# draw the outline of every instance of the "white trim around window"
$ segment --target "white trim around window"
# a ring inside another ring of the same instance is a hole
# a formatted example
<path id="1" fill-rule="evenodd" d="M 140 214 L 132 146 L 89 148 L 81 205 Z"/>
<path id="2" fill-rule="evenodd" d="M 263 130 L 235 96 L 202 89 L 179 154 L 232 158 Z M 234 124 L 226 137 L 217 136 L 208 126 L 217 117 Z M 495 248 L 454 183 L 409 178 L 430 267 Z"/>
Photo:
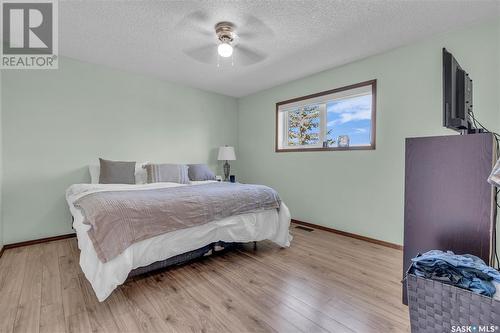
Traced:
<path id="1" fill-rule="evenodd" d="M 276 133 L 275 148 L 276 152 L 311 151 L 354 150 L 371 150 L 375 149 L 376 109 L 376 80 L 368 81 L 297 98 L 277 103 L 276 106 Z M 367 99 L 371 97 L 371 104 L 369 99 L 364 104 L 366 109 L 365 116 L 370 121 L 369 128 L 369 133 L 370 137 L 365 136 L 366 142 L 361 142 L 361 144 L 351 144 L 345 147 L 340 146 L 328 137 L 328 128 L 336 125 L 328 125 L 328 104 L 363 96 Z M 293 111 L 298 114 L 296 116 L 290 115 Z M 319 106 L 319 110 L 314 110 L 314 106 Z"/>

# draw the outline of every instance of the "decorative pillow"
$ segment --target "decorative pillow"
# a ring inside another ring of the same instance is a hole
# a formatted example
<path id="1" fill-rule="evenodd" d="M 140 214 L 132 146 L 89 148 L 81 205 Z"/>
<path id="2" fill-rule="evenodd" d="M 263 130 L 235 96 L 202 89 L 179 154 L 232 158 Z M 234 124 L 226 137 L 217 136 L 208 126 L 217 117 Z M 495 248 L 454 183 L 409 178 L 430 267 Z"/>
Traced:
<path id="1" fill-rule="evenodd" d="M 175 164 L 149 164 L 145 166 L 147 173 L 147 183 L 166 182 L 171 182 L 183 184 L 189 184 L 188 169 L 187 165 Z"/>
<path id="2" fill-rule="evenodd" d="M 188 175 L 190 180 L 193 181 L 200 181 L 215 180 L 215 175 L 209 168 L 206 164 L 188 164 Z"/>
<path id="3" fill-rule="evenodd" d="M 135 170 L 136 162 L 132 162 L 116 161 L 105 160 L 100 158 L 100 169 L 99 184 L 135 184 Z"/>
<path id="4" fill-rule="evenodd" d="M 147 182 L 147 174 L 145 169 L 144 168 L 145 165 L 149 164 L 149 162 L 144 162 L 140 163 L 136 163 L 135 168 L 135 184 L 146 184 Z M 100 173 L 100 166 L 98 165 L 89 165 L 88 167 L 90 176 L 91 178 L 91 183 L 93 184 L 97 184 L 99 183 Z"/>

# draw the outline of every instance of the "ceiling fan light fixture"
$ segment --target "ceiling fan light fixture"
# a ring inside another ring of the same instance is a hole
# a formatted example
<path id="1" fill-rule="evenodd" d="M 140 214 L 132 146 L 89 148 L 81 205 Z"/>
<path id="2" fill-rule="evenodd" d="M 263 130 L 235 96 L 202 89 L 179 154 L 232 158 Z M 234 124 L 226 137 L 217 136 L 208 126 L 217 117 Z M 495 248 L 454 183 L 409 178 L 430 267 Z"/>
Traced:
<path id="1" fill-rule="evenodd" d="M 218 45 L 218 54 L 222 57 L 226 58 L 231 56 L 233 52 L 233 48 L 229 43 L 225 42 L 224 42 Z"/>

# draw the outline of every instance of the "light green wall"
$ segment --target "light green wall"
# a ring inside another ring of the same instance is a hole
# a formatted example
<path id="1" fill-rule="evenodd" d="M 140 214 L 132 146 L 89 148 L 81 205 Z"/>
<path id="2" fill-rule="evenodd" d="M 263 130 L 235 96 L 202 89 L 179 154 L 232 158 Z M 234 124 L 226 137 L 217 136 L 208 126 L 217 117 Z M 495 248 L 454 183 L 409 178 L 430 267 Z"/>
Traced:
<path id="1" fill-rule="evenodd" d="M 0 71 L 0 252 L 3 247 L 4 242 L 3 241 L 3 226 L 2 211 L 3 213 L 2 204 L 2 192 L 1 190 L 2 186 L 3 162 L 2 155 L 3 157 L 2 148 L 3 147 L 2 140 L 3 133 L 2 124 L 2 96 L 1 89 L 2 75 L 2 71 Z"/>
<path id="2" fill-rule="evenodd" d="M 214 168 L 218 166 L 216 159 L 217 147 L 224 144 L 237 145 L 237 104 L 234 98 L 228 97 L 129 73 L 67 59 L 61 59 L 58 70 L 46 70 L 4 71 L 2 80 L 3 132 L 3 205 L 4 243 L 9 243 L 63 234 L 72 232 L 71 220 L 64 197 L 65 190 L 70 184 L 90 181 L 87 169 L 88 163 L 97 163 L 97 157 L 120 160 L 193 163 L 198 162 L 208 163 Z"/>
<path id="3" fill-rule="evenodd" d="M 243 181 L 267 184 L 277 189 L 284 201 L 290 208 L 293 218 L 387 241 L 402 244 L 403 232 L 404 183 L 404 141 L 405 137 L 450 134 L 455 133 L 442 127 L 441 54 L 442 47 L 447 47 L 470 74 L 474 82 L 474 105 L 477 117 L 493 130 L 499 130 L 499 63 L 498 22 L 490 22 L 460 31 L 436 36 L 420 42 L 295 81 L 239 99 L 238 104 L 238 134 L 239 158 L 237 162 L 240 177 Z M 377 148 L 373 151 L 305 152 L 274 153 L 275 125 L 275 102 L 364 81 L 377 78 Z"/>

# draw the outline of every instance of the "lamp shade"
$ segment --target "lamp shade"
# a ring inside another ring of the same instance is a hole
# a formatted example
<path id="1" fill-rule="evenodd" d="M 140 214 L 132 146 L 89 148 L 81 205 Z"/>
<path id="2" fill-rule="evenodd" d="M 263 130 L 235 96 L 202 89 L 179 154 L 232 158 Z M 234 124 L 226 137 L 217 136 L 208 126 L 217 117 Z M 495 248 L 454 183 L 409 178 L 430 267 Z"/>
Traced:
<path id="1" fill-rule="evenodd" d="M 223 147 L 219 147 L 218 158 L 218 160 L 236 160 L 235 154 L 234 147 L 229 146 L 225 146 Z"/>
<path id="2" fill-rule="evenodd" d="M 489 177 L 488 178 L 488 182 L 493 185 L 497 187 L 500 187 L 500 158 L 496 163 Z"/>

